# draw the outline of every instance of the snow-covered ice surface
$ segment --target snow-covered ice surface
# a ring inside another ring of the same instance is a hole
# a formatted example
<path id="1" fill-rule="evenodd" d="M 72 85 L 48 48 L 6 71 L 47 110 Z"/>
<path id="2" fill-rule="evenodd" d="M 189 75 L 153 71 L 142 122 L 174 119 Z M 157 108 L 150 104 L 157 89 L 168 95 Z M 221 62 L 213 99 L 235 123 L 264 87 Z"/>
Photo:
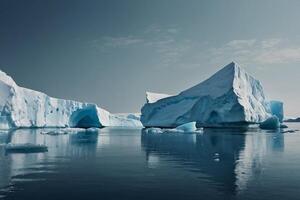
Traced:
<path id="1" fill-rule="evenodd" d="M 146 99 L 147 103 L 154 103 L 161 99 L 171 96 L 171 95 L 159 93 L 147 92 L 146 93 Z"/>
<path id="2" fill-rule="evenodd" d="M 11 77 L 1 71 L 0 72 L 0 129 L 6 129 L 24 127 L 79 127 L 84 128 L 110 126 L 124 126 L 128 125 L 132 126 L 136 125 L 141 126 L 137 119 L 132 118 L 130 115 L 119 117 L 114 115 L 92 103 L 83 103 L 76 101 L 59 99 L 50 97 L 43 93 L 18 86 Z"/>
<path id="3" fill-rule="evenodd" d="M 174 96 L 170 96 L 165 98 L 158 98 L 152 101 L 147 100 L 148 102 L 143 107 L 141 111 L 141 122 L 146 127 L 176 127 L 179 125 L 189 122 L 196 121 L 198 126 L 208 126 L 212 127 L 217 126 L 229 126 L 261 122 L 271 116 L 270 103 L 266 100 L 263 89 L 260 82 L 254 78 L 236 64 L 237 63 L 232 62 L 216 73 L 211 77 L 203 82 Z"/>

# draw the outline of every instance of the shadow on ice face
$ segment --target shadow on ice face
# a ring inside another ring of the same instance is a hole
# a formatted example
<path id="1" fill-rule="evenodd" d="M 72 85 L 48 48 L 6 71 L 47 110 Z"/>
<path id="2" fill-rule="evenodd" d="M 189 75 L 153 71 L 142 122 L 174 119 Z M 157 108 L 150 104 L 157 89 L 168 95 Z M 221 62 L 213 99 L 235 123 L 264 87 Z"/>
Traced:
<path id="1" fill-rule="evenodd" d="M 72 114 L 70 118 L 70 126 L 76 128 L 86 128 L 95 127 L 99 128 L 102 127 L 99 120 L 97 112 L 97 108 L 94 106 L 89 106 L 81 109 L 79 109 Z"/>

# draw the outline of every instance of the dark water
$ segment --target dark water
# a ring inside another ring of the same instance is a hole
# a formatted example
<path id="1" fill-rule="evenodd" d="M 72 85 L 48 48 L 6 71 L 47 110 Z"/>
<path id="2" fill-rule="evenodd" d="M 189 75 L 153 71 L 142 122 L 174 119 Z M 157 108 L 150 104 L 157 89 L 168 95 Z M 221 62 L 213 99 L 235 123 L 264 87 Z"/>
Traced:
<path id="1" fill-rule="evenodd" d="M 256 130 L 245 131 L 241 130 L 206 129 L 203 134 L 148 134 L 136 129 L 103 129 L 95 134 L 73 133 L 65 135 L 53 136 L 40 134 L 41 130 L 31 129 L 24 129 L 16 131 L 0 133 L 0 143 L 21 143 L 28 142 L 40 144 L 45 144 L 49 147 L 49 151 L 45 153 L 21 154 L 6 154 L 4 146 L 0 144 L 0 196 L 4 199 L 46 199 L 65 199 L 164 199 L 262 199 L 266 200 L 287 199 L 300 199 L 300 133 L 285 133 Z M 289 123 L 290 128 L 300 129 L 300 124 Z"/>

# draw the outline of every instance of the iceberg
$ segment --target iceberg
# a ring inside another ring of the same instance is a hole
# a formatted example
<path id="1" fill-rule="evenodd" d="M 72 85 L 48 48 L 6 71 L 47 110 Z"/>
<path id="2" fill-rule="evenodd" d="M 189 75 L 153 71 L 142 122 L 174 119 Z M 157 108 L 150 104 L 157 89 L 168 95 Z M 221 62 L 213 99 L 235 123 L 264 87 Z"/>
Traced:
<path id="1" fill-rule="evenodd" d="M 280 128 L 283 129 L 285 129 L 289 127 L 285 124 L 280 124 Z"/>
<path id="2" fill-rule="evenodd" d="M 275 100 L 271 101 L 270 100 L 270 104 L 271 114 L 277 116 L 281 124 L 283 121 L 284 116 L 283 103 L 279 101 L 273 101 Z"/>
<path id="3" fill-rule="evenodd" d="M 271 130 L 280 128 L 280 122 L 277 116 L 272 116 L 270 117 L 264 121 L 260 123 L 259 127 L 262 129 Z"/>
<path id="4" fill-rule="evenodd" d="M 119 127 L 143 127 L 143 126 L 140 120 L 140 114 L 130 113 L 120 113 L 118 114 L 110 114 L 109 118 L 110 124 L 110 126 Z"/>
<path id="5" fill-rule="evenodd" d="M 0 71 L 0 93 L 1 97 L 0 102 L 0 128 L 38 127 L 79 127 L 83 128 L 109 126 L 109 112 L 101 108 L 94 104 L 77 102 L 77 101 L 59 99 L 50 97 L 44 93 L 21 87 L 18 86 L 11 77 Z"/>
<path id="6" fill-rule="evenodd" d="M 236 64 L 232 62 L 203 82 L 182 92 L 177 95 L 171 96 L 160 96 L 148 94 L 147 101 L 141 110 L 141 122 L 146 127 L 171 127 L 173 128 L 188 122 L 195 121 L 198 127 L 234 126 L 247 125 L 253 123 L 259 123 L 272 116 L 270 104 L 266 99 L 261 83 Z"/>
<path id="7" fill-rule="evenodd" d="M 283 121 L 285 122 L 300 122 L 300 117 L 296 117 L 292 118 L 288 118 Z"/>
<path id="8" fill-rule="evenodd" d="M 36 91 L 18 86 L 13 79 L 4 72 L 0 71 L 0 129 L 20 128 L 24 127 L 28 128 L 33 127 L 37 128 L 40 127 L 57 127 L 61 128 L 65 127 L 86 128 L 94 127 L 99 128 L 109 126 L 128 126 L 126 125 L 135 126 L 140 126 L 139 117 L 134 118 L 133 116 L 129 114 L 121 117 L 110 113 L 106 110 L 97 106 L 96 104 L 90 103 L 82 103 L 77 101 L 60 99 L 51 97 L 41 92 Z"/>

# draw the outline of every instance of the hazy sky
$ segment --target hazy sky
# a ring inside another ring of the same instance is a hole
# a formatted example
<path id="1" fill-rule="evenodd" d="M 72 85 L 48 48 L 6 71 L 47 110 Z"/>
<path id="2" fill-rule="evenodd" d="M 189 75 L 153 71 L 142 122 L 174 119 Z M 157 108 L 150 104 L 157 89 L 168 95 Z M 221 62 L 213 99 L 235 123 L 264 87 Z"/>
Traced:
<path id="1" fill-rule="evenodd" d="M 300 96 L 299 91 L 300 65 L 300 0 L 206 0 L 110 0 L 104 1 L 80 0 L 0 0 L 0 68 L 13 77 L 19 85 L 44 92 L 52 96 L 96 103 L 112 112 L 137 112 L 145 101 L 145 91 L 149 91 L 175 94 L 202 81 L 231 61 L 235 61 L 262 82 L 267 97 L 284 101 L 287 116 L 300 115 Z"/>

